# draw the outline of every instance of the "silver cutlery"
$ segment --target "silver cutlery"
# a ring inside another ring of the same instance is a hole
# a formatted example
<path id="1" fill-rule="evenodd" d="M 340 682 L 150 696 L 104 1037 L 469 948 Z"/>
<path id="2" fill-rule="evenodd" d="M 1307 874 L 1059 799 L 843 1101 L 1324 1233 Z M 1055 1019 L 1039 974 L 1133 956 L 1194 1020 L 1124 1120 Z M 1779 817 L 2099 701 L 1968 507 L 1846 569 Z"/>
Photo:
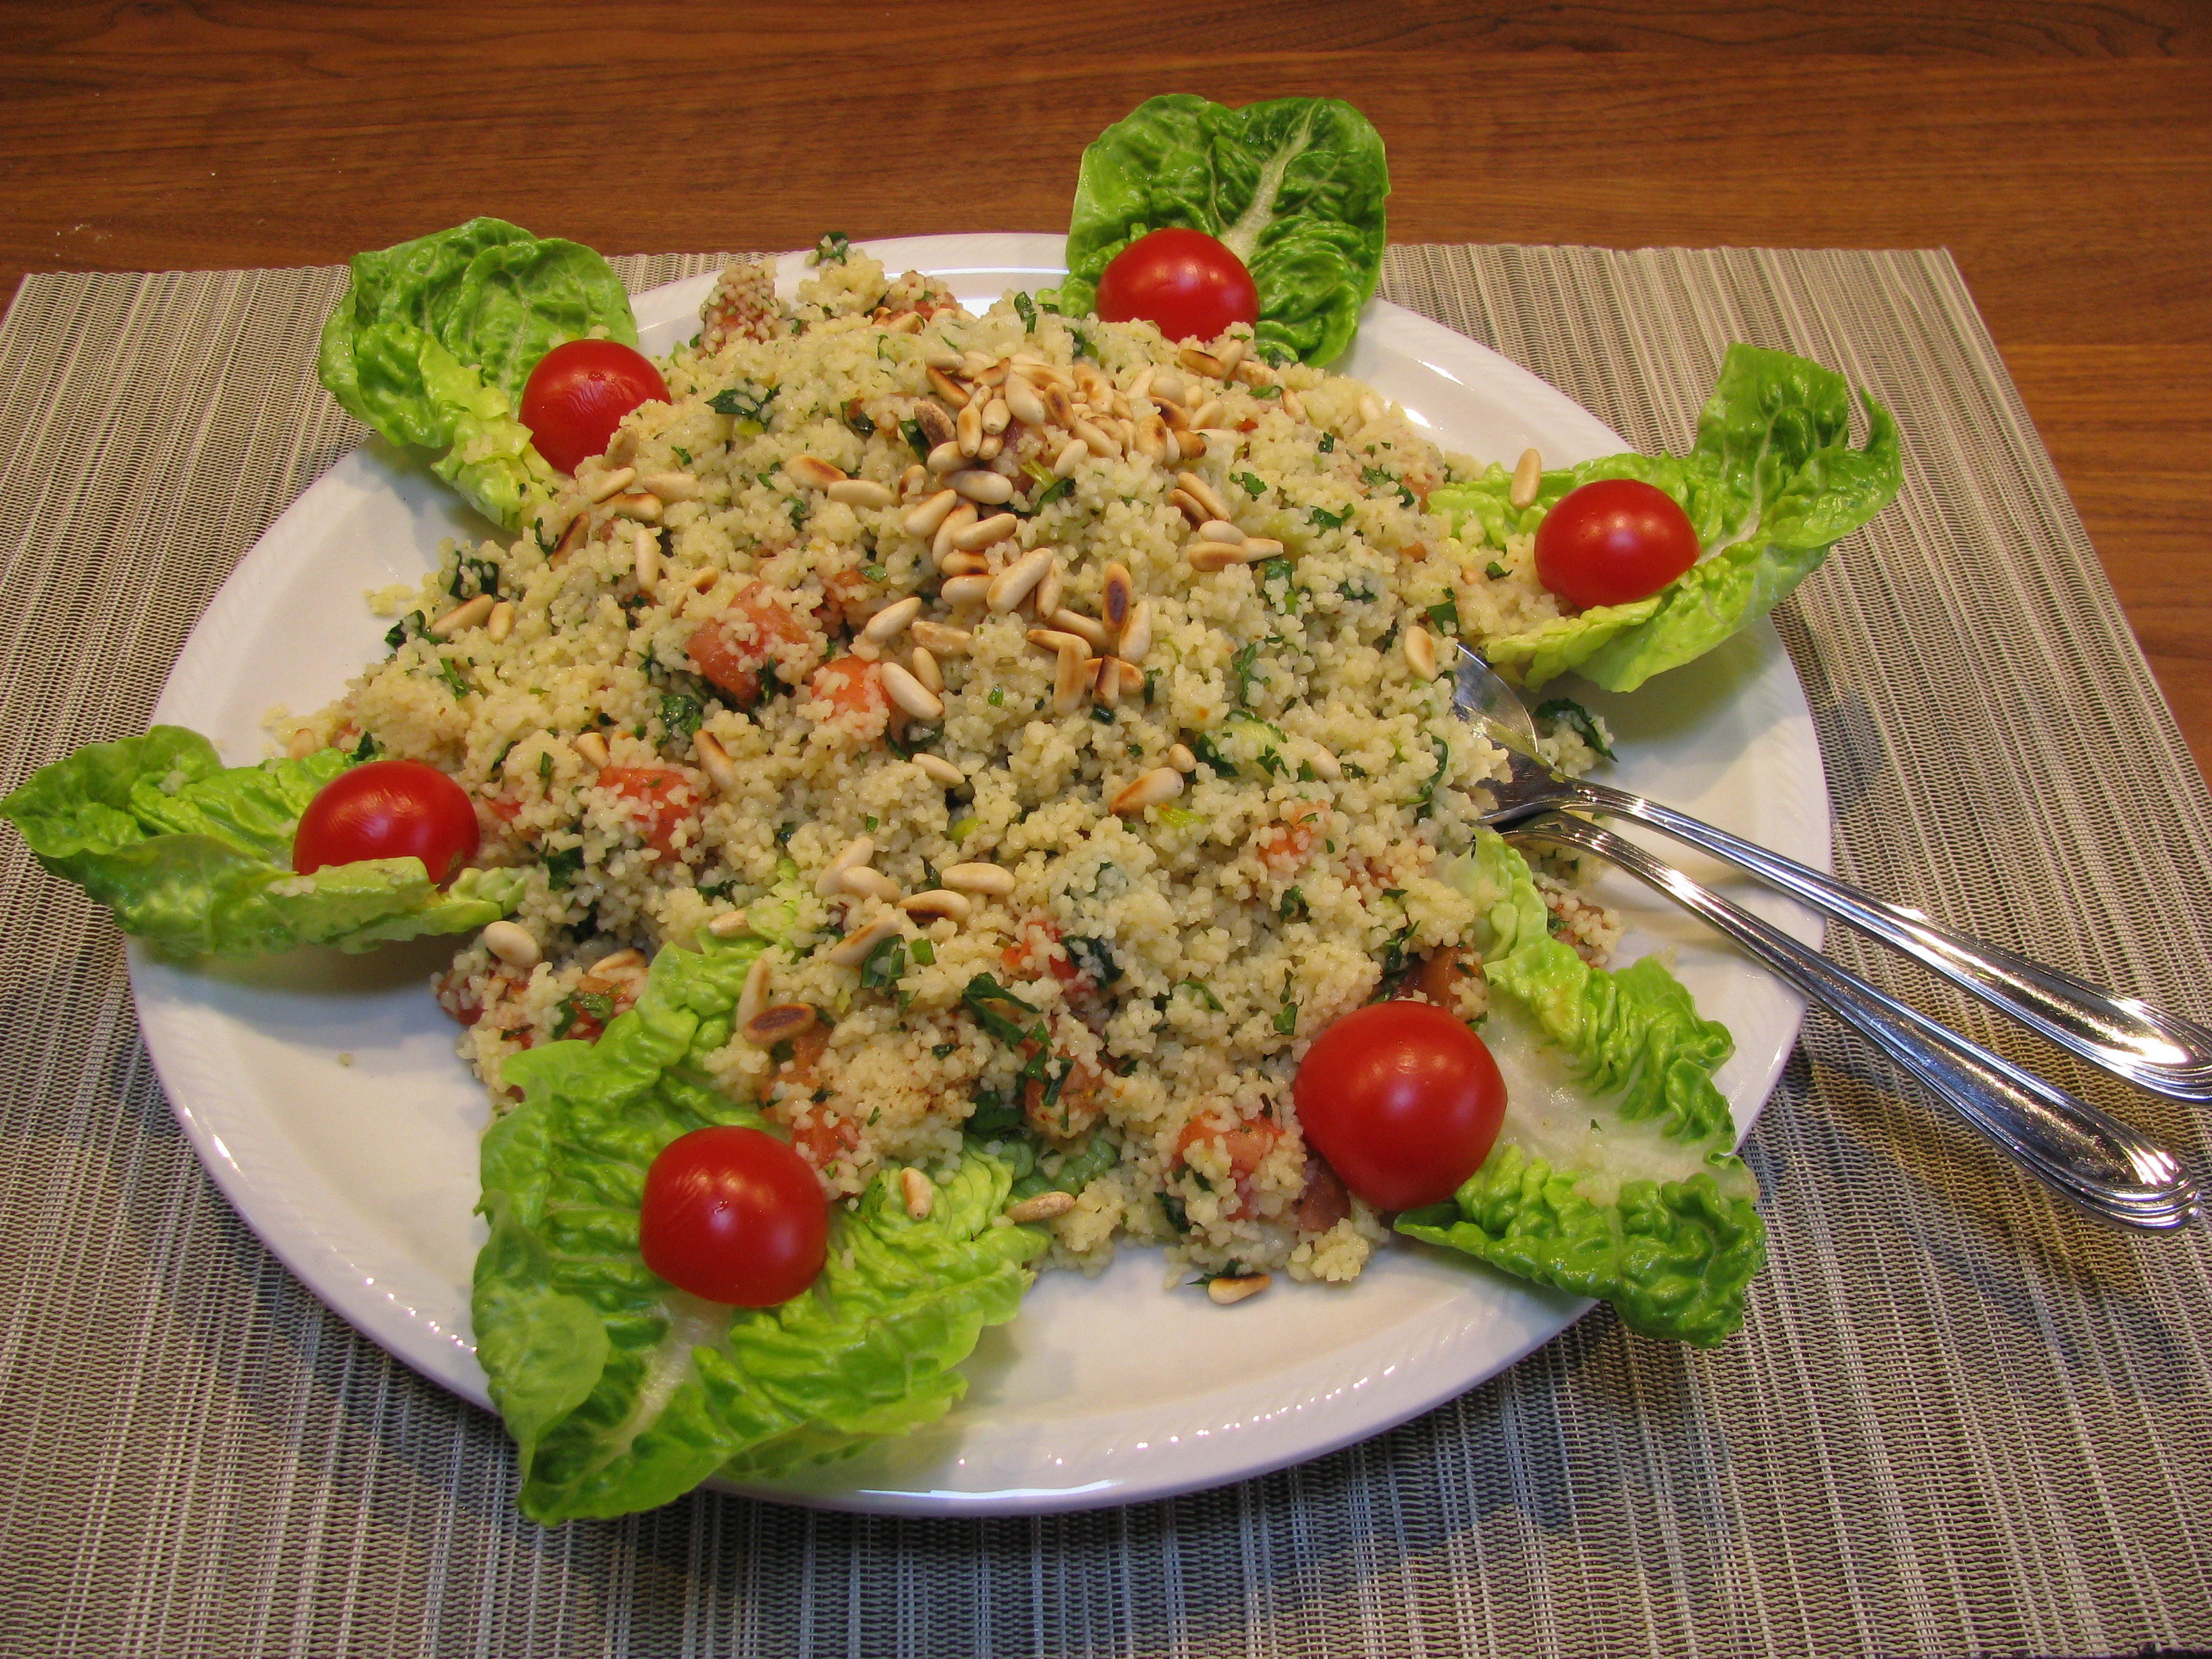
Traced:
<path id="1" fill-rule="evenodd" d="M 2093 1216 L 2139 1230 L 2171 1230 L 2194 1221 L 2199 1210 L 2196 1187 L 2171 1153 L 2124 1123 L 1960 1036 L 1850 973 L 1780 929 L 1711 892 L 1635 842 L 1582 818 L 1542 811 L 1504 829 L 1508 836 L 1577 848 L 1607 860 L 1708 921 L 1802 994 L 1826 1006 L 1954 1109 L 1962 1118 L 2057 1192 Z"/>
<path id="2" fill-rule="evenodd" d="M 1487 731 L 1506 752 L 1510 775 L 1492 785 L 1498 804 L 1486 820 L 1501 830 L 1546 811 L 1563 810 L 1636 819 L 1733 865 L 1800 901 L 1875 937 L 2108 1073 L 2163 1096 L 2193 1103 L 2212 1102 L 2212 1031 L 2135 998 L 2116 996 L 2067 974 L 1944 928 L 1915 909 L 1900 907 L 1647 798 L 1590 781 L 1565 777 L 1536 756 L 1534 720 L 1513 690 L 1474 653 L 1461 646 L 1455 670 L 1454 710 Z"/>

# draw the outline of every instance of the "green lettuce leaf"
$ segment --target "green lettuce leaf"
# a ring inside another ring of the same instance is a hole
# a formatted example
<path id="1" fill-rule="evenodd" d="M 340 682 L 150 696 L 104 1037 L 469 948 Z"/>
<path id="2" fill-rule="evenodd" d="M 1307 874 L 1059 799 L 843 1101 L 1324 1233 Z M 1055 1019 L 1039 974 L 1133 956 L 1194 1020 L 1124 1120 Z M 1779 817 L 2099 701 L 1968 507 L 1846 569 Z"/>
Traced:
<path id="1" fill-rule="evenodd" d="M 1192 94 L 1152 98 L 1092 142 L 1082 158 L 1067 241 L 1068 276 L 1060 290 L 1060 309 L 1079 317 L 1096 308 L 1096 283 L 1115 255 L 1136 239 L 1162 227 L 1191 227 L 1215 236 L 1236 252 L 1253 275 L 1259 297 L 1258 343 L 1316 364 L 1330 362 L 1351 343 L 1361 309 L 1377 287 L 1385 236 L 1389 177 L 1382 142 L 1372 125 L 1352 106 L 1334 99 L 1280 99 L 1229 109 Z"/>
<path id="2" fill-rule="evenodd" d="M 626 293 L 604 258 L 575 242 L 539 238 L 503 221 L 483 219 L 351 259 L 352 281 L 322 332 L 318 368 L 324 384 L 343 407 L 395 443 L 429 453 L 434 469 L 489 517 L 509 529 L 518 526 L 551 473 L 516 414 L 523 388 L 535 363 L 553 346 L 594 331 L 635 346 L 635 325 Z"/>
<path id="3" fill-rule="evenodd" d="M 1597 478 L 1635 477 L 1663 490 L 1686 509 L 1704 549 L 1698 562 L 1659 593 L 1632 604 L 1595 608 L 1482 645 L 1491 663 L 1533 687 L 1571 669 L 1607 690 L 1631 690 L 1655 674 L 1692 659 L 1769 611 L 1816 568 L 1836 542 L 1873 519 L 1902 487 L 1901 453 L 1896 423 L 1883 405 L 1862 390 L 1869 434 L 1863 448 L 1850 444 L 1850 389 L 1843 377 L 1800 356 L 1738 343 L 1729 347 L 1689 454 L 1680 457 L 1618 454 L 1543 475 L 1537 500 L 1523 510 L 1509 503 L 1510 476 L 1496 465 L 1478 478 L 1431 491 L 1429 509 L 1450 514 L 1462 537 L 1478 526 L 1491 544 L 1503 546 L 1507 535 L 1530 533 L 1567 491 Z"/>
<path id="4" fill-rule="evenodd" d="M 46 870 L 77 884 L 114 914 L 118 927 L 167 956 L 242 955 L 320 943 L 353 952 L 421 935 L 473 932 L 519 904 L 526 878 L 520 870 L 465 870 L 442 891 L 416 858 L 363 861 L 296 876 L 290 867 L 292 835 L 314 794 L 353 761 L 337 749 L 247 767 L 224 768 L 209 740 L 182 727 L 155 726 L 145 737 L 89 746 L 34 774 L 0 805 Z"/>
<path id="5" fill-rule="evenodd" d="M 1741 1327 L 1746 1285 L 1765 1261 L 1765 1237 L 1750 1172 L 1731 1153 L 1734 1125 L 1711 1073 L 1733 1051 L 1726 1028 L 1698 1017 L 1686 990 L 1652 957 L 1614 974 L 1591 967 L 1549 933 L 1545 908 L 1522 859 L 1493 832 L 1482 830 L 1467 854 L 1442 866 L 1443 873 L 1485 905 L 1476 939 L 1492 997 L 1483 1034 L 1508 1081 L 1508 1114 L 1492 1155 L 1449 1202 L 1401 1215 L 1397 1231 L 1473 1255 L 1514 1275 L 1611 1302 L 1632 1330 L 1710 1346 Z"/>
<path id="6" fill-rule="evenodd" d="M 699 1069 L 704 1056 L 727 1042 L 747 968 L 790 924 L 788 908 L 753 905 L 753 933 L 659 953 L 636 1007 L 611 1022 L 597 1045 L 558 1042 L 511 1058 L 504 1075 L 524 1090 L 524 1103 L 494 1125 L 483 1146 L 483 1204 L 491 1233 L 477 1266 L 471 1317 L 492 1396 L 520 1447 L 524 1511 L 542 1522 L 617 1515 L 670 1502 L 714 1474 L 760 1479 L 938 1419 L 965 1390 L 959 1370 L 984 1327 L 1012 1318 L 1048 1240 L 1041 1230 L 1000 1224 L 1012 1176 L 1006 1164 L 972 1148 L 942 1184 L 927 1219 L 910 1218 L 887 1171 L 853 1209 L 834 1208 L 827 1267 L 812 1288 L 778 1309 L 741 1310 L 697 1301 L 652 1274 L 638 1252 L 638 1214 L 647 1170 L 658 1152 L 681 1134 L 714 1123 L 769 1127 L 757 1113 L 724 1097 Z"/>

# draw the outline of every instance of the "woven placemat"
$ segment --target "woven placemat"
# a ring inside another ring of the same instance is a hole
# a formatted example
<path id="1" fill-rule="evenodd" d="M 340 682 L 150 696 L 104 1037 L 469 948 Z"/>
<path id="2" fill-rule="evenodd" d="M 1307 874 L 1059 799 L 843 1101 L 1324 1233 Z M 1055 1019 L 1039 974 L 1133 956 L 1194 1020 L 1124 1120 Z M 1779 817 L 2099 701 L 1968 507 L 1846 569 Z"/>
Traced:
<path id="1" fill-rule="evenodd" d="M 1749 1148 L 1772 1237 L 1744 1334 L 1712 1354 L 1632 1339 L 1603 1310 L 1507 1374 L 1399 1431 L 1279 1475 L 1177 1501 L 1027 1522 L 867 1520 L 704 1494 L 645 1516 L 541 1531 L 516 1516 L 514 1463 L 499 1427 L 362 1340 L 288 1276 L 216 1194 L 172 1121 L 139 1039 L 113 927 L 0 836 L 0 1654 L 1529 1655 L 2113 1653 L 2212 1644 L 2212 1308 L 2204 1237 L 2121 1237 L 2063 1212 L 1816 1013 Z M 2033 955 L 2212 1019 L 2212 806 L 1954 264 L 1945 254 L 1431 246 L 1393 249 L 1384 292 L 1530 367 L 1644 447 L 1680 447 L 1729 340 L 1787 347 L 1839 368 L 1898 412 L 1907 453 L 1905 495 L 1777 616 L 1817 715 L 1846 877 Z M 359 435 L 314 383 L 313 343 L 342 271 L 33 276 L 0 325 L 0 792 L 82 744 L 141 730 L 185 634 L 254 537 Z M 1875 948 L 1837 935 L 1831 952 L 1911 1000 L 2135 1120 L 2204 1169 L 2205 1128 L 2191 1111 L 2111 1087 Z M 636 288 L 705 268 L 703 258 L 622 261 Z"/>

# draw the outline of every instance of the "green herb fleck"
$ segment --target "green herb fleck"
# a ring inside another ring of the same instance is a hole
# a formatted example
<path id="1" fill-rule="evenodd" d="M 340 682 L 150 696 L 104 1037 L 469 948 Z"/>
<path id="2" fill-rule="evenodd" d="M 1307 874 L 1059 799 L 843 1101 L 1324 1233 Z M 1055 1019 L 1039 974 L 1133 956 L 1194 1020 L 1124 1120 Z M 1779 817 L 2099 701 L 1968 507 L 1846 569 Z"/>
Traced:
<path id="1" fill-rule="evenodd" d="M 1318 441 L 1318 447 L 1321 453 L 1331 453 L 1335 449 L 1337 440 L 1334 431 L 1323 430 Z"/>
<path id="2" fill-rule="evenodd" d="M 1194 977 L 1179 982 L 1176 988 L 1189 989 L 1210 1012 L 1224 1012 L 1224 1006 L 1207 986 Z"/>
<path id="3" fill-rule="evenodd" d="M 863 988 L 882 990 L 891 989 L 905 971 L 908 952 L 907 942 L 896 934 L 884 939 L 872 950 L 861 966 L 860 983 Z"/>
<path id="4" fill-rule="evenodd" d="M 850 249 L 849 236 L 842 231 L 833 230 L 825 234 L 819 240 L 811 258 L 811 263 L 817 267 L 831 263 L 846 264 Z"/>
<path id="5" fill-rule="evenodd" d="M 684 693 L 672 692 L 662 695 L 659 711 L 663 726 L 672 738 L 687 744 L 703 724 L 704 708 L 699 701 Z"/>
<path id="6" fill-rule="evenodd" d="M 1285 921 L 1308 920 L 1310 916 L 1310 905 L 1299 888 L 1293 886 L 1286 890 L 1278 905 L 1279 918 Z"/>
<path id="7" fill-rule="evenodd" d="M 861 573 L 866 580 L 874 584 L 881 584 L 887 580 L 888 575 L 887 567 L 879 563 L 869 563 L 862 567 Z"/>
<path id="8" fill-rule="evenodd" d="M 453 658 L 441 655 L 438 659 L 441 673 L 457 700 L 466 696 L 473 689 L 458 662 Z"/>
<path id="9" fill-rule="evenodd" d="M 1591 748 L 1608 761 L 1615 758 L 1603 722 L 1588 708 L 1571 698 L 1559 697 L 1540 703 L 1534 712 L 1535 719 L 1558 727 L 1564 726 L 1578 733 Z"/>
<path id="10" fill-rule="evenodd" d="M 1307 508 L 1309 518 L 1317 526 L 1324 529 L 1340 529 L 1350 520 L 1356 509 L 1355 505 L 1348 504 L 1334 514 L 1316 507 Z"/>
<path id="11" fill-rule="evenodd" d="M 1000 1041 L 1018 1047 L 1030 1039 L 1020 1021 L 1006 1011 L 1011 1008 L 1034 1014 L 1041 1011 L 1000 985 L 989 973 L 975 975 L 963 988 L 963 1000 L 986 1031 Z"/>
<path id="12" fill-rule="evenodd" d="M 872 436 L 877 429 L 875 422 L 866 414 L 859 399 L 855 398 L 845 406 L 845 418 L 848 424 L 857 434 L 864 439 Z"/>
<path id="13" fill-rule="evenodd" d="M 932 448 L 927 435 L 917 420 L 909 417 L 901 422 L 900 432 L 918 459 L 926 460 Z"/>
<path id="14" fill-rule="evenodd" d="M 1255 499 L 1265 492 L 1267 485 L 1255 474 L 1249 472 L 1230 474 L 1231 481 L 1243 488 L 1249 495 Z"/>
<path id="15" fill-rule="evenodd" d="M 1485 573 L 1487 577 L 1492 580 L 1503 580 L 1509 576 L 1510 573 L 1507 568 L 1497 561 L 1491 561 L 1486 564 Z"/>
<path id="16" fill-rule="evenodd" d="M 1073 935 L 1061 941 L 1072 962 L 1099 988 L 1106 988 L 1119 980 L 1122 973 L 1108 944 L 1101 939 Z"/>
<path id="17" fill-rule="evenodd" d="M 726 387 L 708 399 L 709 407 L 716 412 L 744 421 L 751 421 L 765 428 L 769 420 L 769 405 L 781 388 L 772 386 L 762 391 L 749 386 Z"/>
<path id="18" fill-rule="evenodd" d="M 1023 321 L 1026 333 L 1034 333 L 1036 324 L 1037 313 L 1036 305 L 1029 293 L 1018 291 L 1013 297 L 1014 309 Z"/>
<path id="19" fill-rule="evenodd" d="M 543 860 L 550 887 L 556 890 L 566 889 L 583 870 L 584 853 L 581 846 L 550 852 Z"/>
<path id="20" fill-rule="evenodd" d="M 1447 638 L 1455 638 L 1460 634 L 1462 626 L 1455 594 L 1438 604 L 1428 607 L 1426 613 L 1442 635 Z"/>
<path id="21" fill-rule="evenodd" d="M 919 966 L 933 966 L 935 962 L 933 943 L 927 938 L 917 938 L 911 942 L 911 954 L 913 962 Z"/>
<path id="22" fill-rule="evenodd" d="M 988 702 L 993 708 L 1003 705 L 1004 697 L 1003 688 L 994 686 L 988 694 Z"/>

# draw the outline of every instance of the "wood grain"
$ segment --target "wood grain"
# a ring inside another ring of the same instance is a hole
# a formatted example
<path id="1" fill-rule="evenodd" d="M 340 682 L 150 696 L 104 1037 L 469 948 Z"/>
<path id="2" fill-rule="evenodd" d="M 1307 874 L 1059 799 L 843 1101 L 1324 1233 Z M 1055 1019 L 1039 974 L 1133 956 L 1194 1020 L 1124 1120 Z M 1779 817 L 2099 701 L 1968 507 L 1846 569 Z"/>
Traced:
<path id="1" fill-rule="evenodd" d="M 1196 3 L 1171 9 L 1112 0 L 1042 17 L 1036 7 L 138 4 L 8 6 L 0 73 L 0 292 L 28 270 L 325 264 L 484 211 L 614 252 L 802 245 L 831 224 L 862 237 L 964 228 L 1062 229 L 1083 144 L 1146 95 L 1188 89 L 1227 101 L 1324 92 L 1358 102 L 1390 146 L 1394 240 L 1949 247 L 1960 264 L 2202 764 L 2212 745 L 2212 540 L 2202 530 L 2211 476 L 2212 9 L 2172 0 L 2115 3 L 1583 5 Z"/>

